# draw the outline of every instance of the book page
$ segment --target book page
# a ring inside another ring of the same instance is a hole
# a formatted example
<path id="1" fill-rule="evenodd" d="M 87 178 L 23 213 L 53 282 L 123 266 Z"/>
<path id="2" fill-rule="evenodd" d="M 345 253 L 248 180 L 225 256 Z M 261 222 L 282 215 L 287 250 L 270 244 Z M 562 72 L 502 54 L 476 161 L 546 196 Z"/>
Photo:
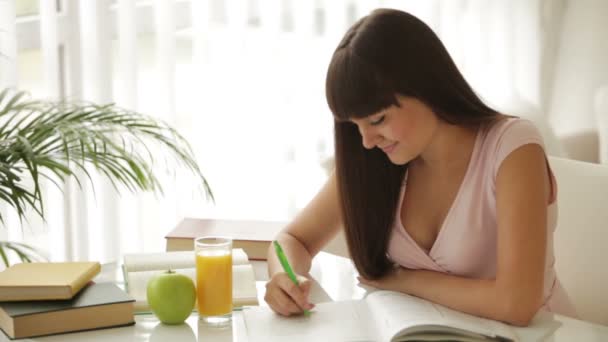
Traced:
<path id="1" fill-rule="evenodd" d="M 252 265 L 247 264 L 245 265 L 233 265 L 233 306 L 254 305 L 258 305 L 256 281 Z"/>
<path id="2" fill-rule="evenodd" d="M 291 342 L 332 341 L 375 341 L 376 339 L 370 327 L 369 309 L 363 300 L 351 300 L 349 301 L 330 302 L 317 304 L 308 317 L 304 315 L 285 317 L 275 313 L 268 307 L 256 307 L 244 308 L 243 313 L 249 342 L 282 342 L 287 341 Z"/>
<path id="3" fill-rule="evenodd" d="M 477 332 L 486 336 L 507 338 L 513 341 L 517 341 L 517 336 L 514 330 L 509 326 L 501 322 L 496 321 L 475 316 L 458 311 L 436 304 L 434 306 L 440 311 L 445 319 L 446 325 L 457 327 L 472 331 Z"/>
<path id="4" fill-rule="evenodd" d="M 145 253 L 127 254 L 124 255 L 124 267 L 126 272 L 133 272 L 157 270 L 180 269 L 193 268 L 195 265 L 195 258 L 194 251 L 179 251 L 177 252 Z M 233 265 L 249 264 L 248 258 L 244 250 L 236 248 L 232 250 Z"/>
<path id="5" fill-rule="evenodd" d="M 481 335 L 493 338 L 499 336 L 513 340 L 517 340 L 516 336 L 512 330 L 505 324 L 453 310 L 416 297 L 393 291 L 375 291 L 366 297 L 376 327 L 386 341 L 400 334 L 407 335 L 408 331 L 412 332 L 424 332 L 425 328 L 436 333 L 444 332 L 449 333 L 456 333 L 460 330 L 471 332 L 470 336 L 476 336 Z"/>
<path id="6" fill-rule="evenodd" d="M 436 323 L 443 321 L 441 313 L 430 303 L 402 293 L 390 291 L 375 291 L 368 294 L 364 299 L 368 304 L 377 334 L 382 337 L 381 341 L 390 341 L 392 337 L 401 331 L 419 324 L 423 324 L 431 321 Z"/>

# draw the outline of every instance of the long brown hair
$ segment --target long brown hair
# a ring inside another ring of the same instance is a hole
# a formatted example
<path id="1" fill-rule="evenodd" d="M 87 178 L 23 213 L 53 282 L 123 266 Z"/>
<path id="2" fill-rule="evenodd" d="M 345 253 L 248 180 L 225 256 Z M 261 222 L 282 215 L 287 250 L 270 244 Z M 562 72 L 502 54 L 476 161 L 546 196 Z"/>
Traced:
<path id="1" fill-rule="evenodd" d="M 398 200 L 407 165 L 395 165 L 378 149 L 365 150 L 358 128 L 348 119 L 366 117 L 394 105 L 399 106 L 396 95 L 415 97 L 430 107 L 440 119 L 450 124 L 474 126 L 497 119 L 499 114 L 481 101 L 463 77 L 440 40 L 426 24 L 408 13 L 390 9 L 379 9 L 359 20 L 349 29 L 335 51 L 328 69 L 326 81 L 326 98 L 335 119 L 335 159 L 342 214 L 348 247 L 356 267 L 361 275 L 371 279 L 382 277 L 392 266 L 386 255 L 388 243 L 397 208 Z"/>

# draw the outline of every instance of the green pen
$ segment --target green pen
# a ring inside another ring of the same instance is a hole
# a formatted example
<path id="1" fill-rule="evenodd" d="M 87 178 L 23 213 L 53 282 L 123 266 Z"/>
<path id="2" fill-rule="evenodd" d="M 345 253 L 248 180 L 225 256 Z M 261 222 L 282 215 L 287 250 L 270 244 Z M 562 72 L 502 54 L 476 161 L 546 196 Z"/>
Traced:
<path id="1" fill-rule="evenodd" d="M 277 256 L 284 270 L 287 274 L 289 278 L 293 281 L 294 284 L 298 285 L 298 281 L 283 251 L 283 250 L 278 241 L 274 240 L 273 243 L 275 250 Z M 306 309 L 304 309 L 304 313 L 306 316 L 310 315 L 310 311 Z"/>

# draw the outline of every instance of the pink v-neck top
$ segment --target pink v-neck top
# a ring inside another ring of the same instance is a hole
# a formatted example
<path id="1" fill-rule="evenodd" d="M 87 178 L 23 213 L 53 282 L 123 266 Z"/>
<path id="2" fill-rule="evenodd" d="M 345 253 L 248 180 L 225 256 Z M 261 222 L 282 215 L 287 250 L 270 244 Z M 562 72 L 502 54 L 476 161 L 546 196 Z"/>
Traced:
<path id="1" fill-rule="evenodd" d="M 400 216 L 407 178 L 407 174 L 402 188 L 394 225 L 388 247 L 389 258 L 403 267 L 436 271 L 465 277 L 483 279 L 492 279 L 496 278 L 497 250 L 496 177 L 499 168 L 504 159 L 517 148 L 527 144 L 537 144 L 544 147 L 542 138 L 536 127 L 528 120 L 517 118 L 509 118 L 479 129 L 466 173 L 453 203 L 442 225 L 432 248 L 428 251 L 420 247 L 409 235 L 402 224 Z M 548 240 L 544 280 L 544 309 L 573 317 L 576 316 L 574 309 L 559 282 L 554 267 L 553 234 L 557 221 L 557 187 L 553 181 L 551 201 L 548 205 L 547 222 Z"/>

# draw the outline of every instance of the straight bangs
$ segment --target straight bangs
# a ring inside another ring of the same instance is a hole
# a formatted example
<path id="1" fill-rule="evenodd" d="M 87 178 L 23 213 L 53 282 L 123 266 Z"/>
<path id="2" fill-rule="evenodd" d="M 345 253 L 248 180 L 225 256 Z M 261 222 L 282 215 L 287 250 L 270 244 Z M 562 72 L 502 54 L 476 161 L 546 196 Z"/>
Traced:
<path id="1" fill-rule="evenodd" d="M 347 121 L 351 118 L 362 118 L 376 113 L 393 105 L 399 105 L 396 96 L 396 92 L 393 85 L 386 78 L 381 76 L 377 68 L 358 56 L 349 48 L 341 48 L 336 50 L 328 69 L 326 81 L 326 99 L 336 121 Z"/>

